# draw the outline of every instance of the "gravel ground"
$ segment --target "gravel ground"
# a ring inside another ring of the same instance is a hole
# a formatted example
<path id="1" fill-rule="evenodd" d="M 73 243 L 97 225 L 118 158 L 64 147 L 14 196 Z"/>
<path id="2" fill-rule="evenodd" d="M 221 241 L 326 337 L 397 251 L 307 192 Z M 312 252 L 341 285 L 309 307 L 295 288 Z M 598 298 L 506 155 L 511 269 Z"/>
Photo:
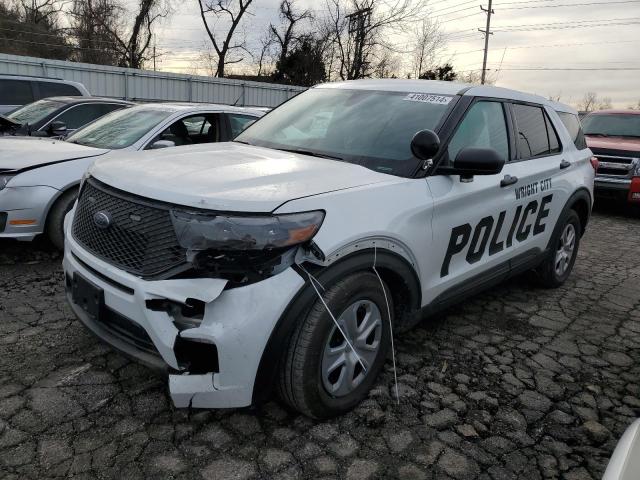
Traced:
<path id="1" fill-rule="evenodd" d="M 423 323 L 397 340 L 400 405 L 394 404 L 390 362 L 369 398 L 353 413 L 322 424 L 290 412 L 274 401 L 256 409 L 216 411 L 175 410 L 171 404 L 164 379 L 102 346 L 73 317 L 64 300 L 60 257 L 42 242 L 28 244 L 0 241 L 0 478 L 40 479 L 59 476 L 79 478 L 194 478 L 219 479 L 278 478 L 528 479 L 559 478 L 577 480 L 600 479 L 617 440 L 630 422 L 640 415 L 640 220 L 616 208 L 596 211 L 568 284 L 557 290 L 541 290 L 524 278 L 509 282 Z"/>

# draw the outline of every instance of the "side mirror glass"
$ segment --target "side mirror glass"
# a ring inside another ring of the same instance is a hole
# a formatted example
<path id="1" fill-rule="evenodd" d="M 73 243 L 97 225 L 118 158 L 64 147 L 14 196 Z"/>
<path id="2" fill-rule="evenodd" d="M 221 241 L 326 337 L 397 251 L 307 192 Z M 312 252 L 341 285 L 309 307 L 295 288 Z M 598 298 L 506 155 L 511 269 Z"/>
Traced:
<path id="1" fill-rule="evenodd" d="M 173 147 L 175 146 L 175 142 L 168 140 L 157 140 L 157 141 L 150 145 L 149 149 L 159 149 Z"/>
<path id="2" fill-rule="evenodd" d="M 460 150 L 456 156 L 453 165 L 453 172 L 448 172 L 467 177 L 475 175 L 493 175 L 501 172 L 505 163 L 505 159 L 495 150 L 491 148 L 467 147 Z"/>
<path id="3" fill-rule="evenodd" d="M 433 158 L 439 150 L 440 142 L 438 135 L 431 130 L 422 130 L 415 134 L 411 142 L 411 151 L 415 157 L 421 160 L 428 160 Z"/>

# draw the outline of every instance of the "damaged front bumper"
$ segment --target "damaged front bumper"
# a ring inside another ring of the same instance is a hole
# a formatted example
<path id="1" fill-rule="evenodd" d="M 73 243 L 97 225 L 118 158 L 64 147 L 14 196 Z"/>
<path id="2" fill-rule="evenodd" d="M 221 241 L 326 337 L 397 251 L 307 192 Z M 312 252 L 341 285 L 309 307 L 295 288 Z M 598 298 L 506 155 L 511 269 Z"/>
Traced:
<path id="1" fill-rule="evenodd" d="M 65 252 L 63 264 L 67 286 L 67 297 L 74 312 L 86 327 L 107 343 L 126 354 L 148 365 L 169 370 L 169 387 L 172 400 L 177 407 L 223 408 L 248 406 L 252 402 L 254 384 L 262 354 L 277 323 L 289 303 L 304 284 L 304 280 L 291 268 L 265 280 L 242 287 L 226 289 L 227 280 L 205 278 L 146 281 L 122 271 L 90 255 L 75 242 L 67 224 Z M 88 309 L 73 295 L 79 278 L 100 293 L 99 306 Z M 204 308 L 196 320 L 183 316 L 179 307 L 191 308 L 194 302 Z M 166 304 L 172 308 L 160 308 Z"/>

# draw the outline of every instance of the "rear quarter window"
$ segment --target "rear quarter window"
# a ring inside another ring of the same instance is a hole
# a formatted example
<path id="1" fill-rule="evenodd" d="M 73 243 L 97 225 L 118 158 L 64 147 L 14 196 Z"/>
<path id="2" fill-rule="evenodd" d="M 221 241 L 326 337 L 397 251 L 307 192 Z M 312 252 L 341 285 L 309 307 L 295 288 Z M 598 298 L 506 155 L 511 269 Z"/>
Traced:
<path id="1" fill-rule="evenodd" d="M 584 134 L 581 123 L 578 116 L 570 113 L 562 112 L 557 112 L 562 122 L 566 128 L 575 145 L 578 150 L 581 150 L 587 148 L 586 142 Z"/>
<path id="2" fill-rule="evenodd" d="M 0 105 L 22 105 L 33 102 L 34 99 L 32 91 L 31 82 L 27 80 L 0 79 Z"/>
<path id="3" fill-rule="evenodd" d="M 526 159 L 550 155 L 561 151 L 560 144 L 557 134 L 551 122 L 543 108 L 539 106 L 519 104 L 513 104 L 513 109 L 516 118 L 517 142 L 520 159 Z"/>
<path id="4" fill-rule="evenodd" d="M 43 98 L 57 96 L 82 96 L 81 92 L 75 87 L 69 84 L 52 82 L 38 82 L 40 93 L 40 98 Z"/>

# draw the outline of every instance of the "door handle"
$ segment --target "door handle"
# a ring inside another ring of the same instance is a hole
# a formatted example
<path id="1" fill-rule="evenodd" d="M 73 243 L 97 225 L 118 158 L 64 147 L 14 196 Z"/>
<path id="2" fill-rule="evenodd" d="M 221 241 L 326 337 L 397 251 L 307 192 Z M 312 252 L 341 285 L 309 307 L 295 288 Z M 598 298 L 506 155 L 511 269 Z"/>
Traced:
<path id="1" fill-rule="evenodd" d="M 518 182 L 518 178 L 516 176 L 512 176 L 507 174 L 501 181 L 500 184 L 501 187 L 504 187 L 512 185 Z"/>
<path id="2" fill-rule="evenodd" d="M 563 159 L 560 164 L 560 169 L 565 169 L 571 166 L 571 163 L 568 161 L 564 159 Z"/>

